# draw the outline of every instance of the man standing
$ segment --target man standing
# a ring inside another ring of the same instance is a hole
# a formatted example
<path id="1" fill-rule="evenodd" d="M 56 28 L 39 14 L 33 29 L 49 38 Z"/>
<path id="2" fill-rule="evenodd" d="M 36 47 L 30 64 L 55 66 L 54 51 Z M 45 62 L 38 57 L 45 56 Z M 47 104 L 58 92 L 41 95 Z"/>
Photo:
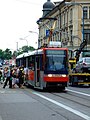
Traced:
<path id="1" fill-rule="evenodd" d="M 6 80 L 3 87 L 4 89 L 6 87 L 8 82 L 9 82 L 9 88 L 12 88 L 12 82 L 10 74 L 10 71 L 8 67 L 5 69 L 5 74 L 4 72 L 6 79 Z"/>

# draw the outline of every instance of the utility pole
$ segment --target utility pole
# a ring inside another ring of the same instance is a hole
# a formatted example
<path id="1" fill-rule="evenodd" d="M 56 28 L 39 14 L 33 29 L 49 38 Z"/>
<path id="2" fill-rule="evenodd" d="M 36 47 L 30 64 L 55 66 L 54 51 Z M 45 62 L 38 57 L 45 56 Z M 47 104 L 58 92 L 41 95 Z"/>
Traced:
<path id="1" fill-rule="evenodd" d="M 18 42 L 16 42 L 16 51 L 18 51 Z"/>

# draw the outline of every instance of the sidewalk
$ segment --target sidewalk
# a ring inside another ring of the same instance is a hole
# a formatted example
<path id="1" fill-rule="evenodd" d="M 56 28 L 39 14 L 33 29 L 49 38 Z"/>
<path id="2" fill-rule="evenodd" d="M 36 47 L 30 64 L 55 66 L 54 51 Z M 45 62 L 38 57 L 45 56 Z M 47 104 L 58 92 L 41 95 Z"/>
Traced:
<path id="1" fill-rule="evenodd" d="M 17 87 L 18 88 L 12 89 L 7 86 L 6 87 L 4 90 L 3 85 L 4 84 L 0 84 L 0 120 L 30 120 L 31 117 L 33 113 L 33 108 L 32 110 L 33 106 L 33 102 L 34 104 L 36 100 L 31 97 L 31 94 L 27 95 L 28 94 L 25 94 L 24 90 L 26 89 L 21 89 Z M 33 119 L 34 120 L 37 118 Z M 35 117 L 34 115 L 33 117 Z"/>
<path id="2" fill-rule="evenodd" d="M 3 86 L 5 84 L 1 84 L 0 82 L 0 94 L 5 93 L 9 92 L 7 91 L 11 92 L 15 91 L 21 88 L 18 87 L 17 85 L 16 88 L 9 88 L 9 85 L 7 85 L 4 89 Z"/>

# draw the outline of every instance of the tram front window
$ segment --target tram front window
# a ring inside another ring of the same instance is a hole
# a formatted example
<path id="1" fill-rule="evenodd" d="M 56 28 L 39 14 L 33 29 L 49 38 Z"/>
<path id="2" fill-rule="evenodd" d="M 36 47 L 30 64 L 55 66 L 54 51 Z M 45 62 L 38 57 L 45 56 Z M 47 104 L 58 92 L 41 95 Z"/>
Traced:
<path id="1" fill-rule="evenodd" d="M 58 73 L 67 73 L 67 63 L 65 55 L 47 55 L 46 58 L 46 64 L 45 68 L 46 66 L 46 70 L 47 72 Z"/>

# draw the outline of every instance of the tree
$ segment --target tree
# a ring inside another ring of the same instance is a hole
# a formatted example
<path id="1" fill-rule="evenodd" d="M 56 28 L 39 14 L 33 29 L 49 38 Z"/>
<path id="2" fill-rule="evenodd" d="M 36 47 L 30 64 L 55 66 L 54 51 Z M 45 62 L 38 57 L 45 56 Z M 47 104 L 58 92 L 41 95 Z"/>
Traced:
<path id="1" fill-rule="evenodd" d="M 23 52 L 28 52 L 28 46 L 23 46 L 22 49 Z"/>
<path id="2" fill-rule="evenodd" d="M 3 53 L 4 59 L 8 60 L 12 58 L 12 52 L 10 51 L 11 50 L 7 48 L 4 52 L 3 51 L 4 55 Z"/>
<path id="3" fill-rule="evenodd" d="M 0 59 L 4 60 L 2 59 L 4 59 L 3 52 L 0 48 Z"/>
<path id="4" fill-rule="evenodd" d="M 23 53 L 35 50 L 35 48 L 31 46 L 24 46 L 17 51 L 17 55 L 19 55 Z"/>
<path id="5" fill-rule="evenodd" d="M 36 49 L 35 48 L 31 46 L 29 46 L 28 49 L 28 51 L 32 51 Z"/>
<path id="6" fill-rule="evenodd" d="M 8 60 L 14 58 L 15 58 L 19 55 L 23 53 L 35 50 L 36 49 L 31 46 L 23 46 L 23 47 L 18 50 L 19 51 L 14 51 L 12 54 L 12 51 L 8 48 L 7 47 L 5 51 L 4 52 L 1 48 L 0 51 L 0 59 L 3 60 Z"/>

